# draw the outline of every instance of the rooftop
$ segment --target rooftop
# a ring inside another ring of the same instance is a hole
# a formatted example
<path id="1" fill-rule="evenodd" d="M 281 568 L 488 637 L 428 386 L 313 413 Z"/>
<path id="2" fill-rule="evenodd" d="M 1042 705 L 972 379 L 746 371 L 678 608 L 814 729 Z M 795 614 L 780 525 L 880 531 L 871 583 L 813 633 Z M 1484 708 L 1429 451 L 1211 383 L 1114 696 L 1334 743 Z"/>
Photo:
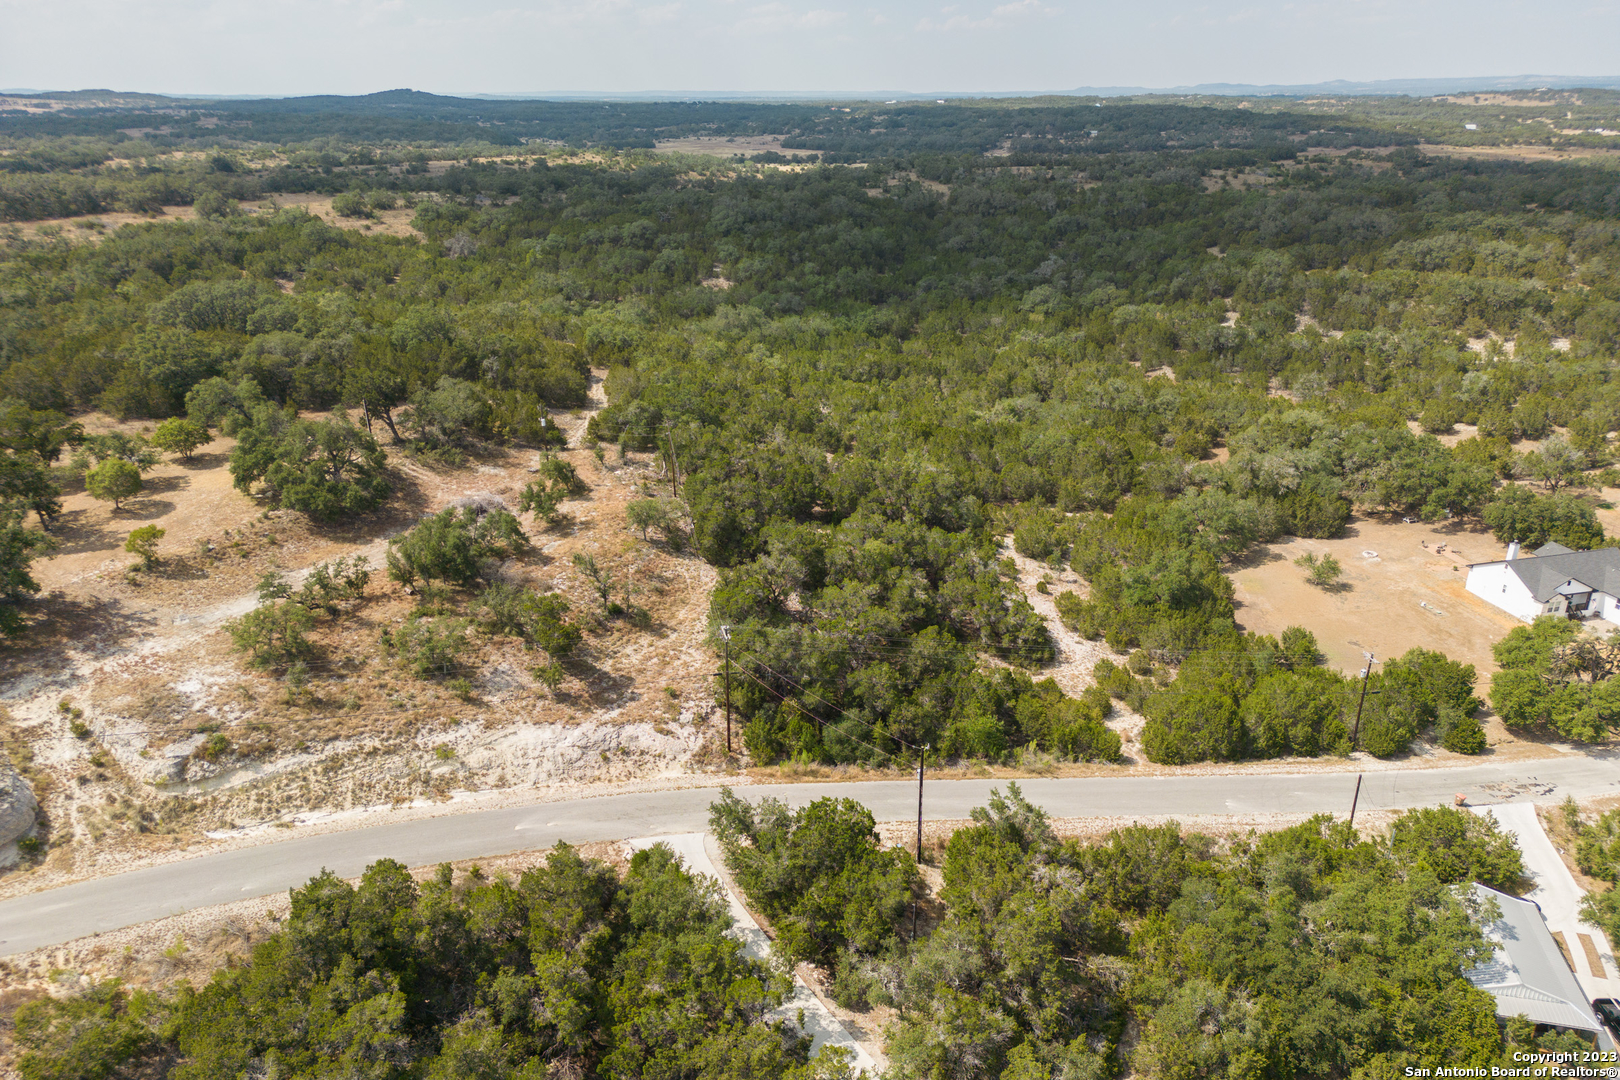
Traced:
<path id="1" fill-rule="evenodd" d="M 1491 961 L 1463 974 L 1473 985 L 1493 995 L 1497 1003 L 1496 1014 L 1502 1017 L 1524 1016 L 1531 1021 L 1567 1029 L 1599 1033 L 1603 1031 L 1580 986 L 1549 931 L 1537 905 L 1475 883 L 1473 890 L 1476 901 L 1494 900 L 1501 915 L 1481 927 L 1485 937 L 1496 945 L 1496 952 Z"/>
<path id="2" fill-rule="evenodd" d="M 1593 590 L 1620 597 L 1620 548 L 1605 547 L 1587 551 L 1576 551 L 1554 542 L 1535 550 L 1533 557 L 1523 557 L 1506 561 L 1506 565 L 1517 575 L 1538 601 L 1544 603 L 1557 594 Z M 1500 561 L 1477 565 L 1498 565 Z"/>

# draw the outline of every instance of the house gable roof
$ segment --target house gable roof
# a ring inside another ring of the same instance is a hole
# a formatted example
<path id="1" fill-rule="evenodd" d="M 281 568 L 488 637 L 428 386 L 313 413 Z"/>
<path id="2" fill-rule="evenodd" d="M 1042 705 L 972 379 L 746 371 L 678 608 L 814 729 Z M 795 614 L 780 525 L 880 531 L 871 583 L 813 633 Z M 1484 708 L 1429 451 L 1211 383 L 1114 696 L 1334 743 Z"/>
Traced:
<path id="1" fill-rule="evenodd" d="M 1542 554 L 1553 544 L 1538 550 L 1536 557 L 1516 559 L 1505 564 L 1522 581 L 1538 602 L 1544 603 L 1560 592 L 1581 591 L 1564 588 L 1572 581 L 1611 595 L 1620 596 L 1620 548 L 1603 548 L 1580 552 L 1563 549 L 1564 553 Z"/>
<path id="2" fill-rule="evenodd" d="M 1601 1029 L 1585 995 L 1549 931 L 1539 908 L 1533 903 L 1475 884 L 1473 890 L 1476 901 L 1495 900 L 1501 915 L 1480 928 L 1497 949 L 1491 961 L 1463 974 L 1470 983 L 1496 997 L 1497 1015 L 1505 1017 L 1523 1015 L 1534 1022 L 1569 1029 L 1597 1032 Z"/>

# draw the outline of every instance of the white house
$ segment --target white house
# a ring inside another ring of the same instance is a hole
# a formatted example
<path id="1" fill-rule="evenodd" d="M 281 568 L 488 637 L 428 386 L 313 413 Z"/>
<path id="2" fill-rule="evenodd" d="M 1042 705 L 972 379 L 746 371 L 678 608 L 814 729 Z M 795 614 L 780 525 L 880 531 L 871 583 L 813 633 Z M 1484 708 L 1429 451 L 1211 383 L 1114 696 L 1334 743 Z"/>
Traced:
<path id="1" fill-rule="evenodd" d="M 1469 592 L 1527 622 L 1548 614 L 1580 619 L 1600 619 L 1620 625 L 1620 549 L 1606 548 L 1578 552 L 1553 542 L 1536 550 L 1532 556 L 1520 557 L 1518 543 L 1510 545 L 1506 560 L 1470 565 L 1466 586 Z"/>

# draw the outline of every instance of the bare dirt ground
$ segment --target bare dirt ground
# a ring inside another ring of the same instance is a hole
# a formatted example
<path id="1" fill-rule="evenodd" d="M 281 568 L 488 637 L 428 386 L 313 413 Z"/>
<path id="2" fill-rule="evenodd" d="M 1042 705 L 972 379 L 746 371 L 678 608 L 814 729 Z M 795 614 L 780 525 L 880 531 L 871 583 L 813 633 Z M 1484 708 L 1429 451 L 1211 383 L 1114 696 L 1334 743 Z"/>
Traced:
<path id="1" fill-rule="evenodd" d="M 1567 146 L 1456 146 L 1440 144 L 1423 144 L 1419 148 L 1424 154 L 1472 158 L 1529 161 L 1560 161 L 1578 159 L 1597 159 L 1620 160 L 1620 148 Z"/>
<path id="2" fill-rule="evenodd" d="M 1265 546 L 1232 573 L 1240 624 L 1245 630 L 1276 635 L 1295 624 L 1313 631 L 1330 665 L 1348 674 L 1364 667 L 1363 648 L 1387 660 L 1416 647 L 1439 650 L 1486 675 L 1495 668 L 1490 647 L 1520 622 L 1465 591 L 1466 565 L 1505 558 L 1505 549 L 1484 529 L 1454 525 L 1404 524 L 1397 520 L 1355 517 L 1341 538 L 1330 540 L 1288 538 Z M 1310 585 L 1293 560 L 1306 553 L 1332 554 L 1344 568 L 1343 587 L 1331 592 Z"/>
<path id="3" fill-rule="evenodd" d="M 1466 591 L 1467 564 L 1504 559 L 1506 550 L 1479 526 L 1405 524 L 1396 519 L 1356 517 L 1338 540 L 1289 539 L 1263 547 L 1231 572 L 1240 629 L 1277 636 L 1289 626 L 1300 625 L 1313 632 L 1330 665 L 1349 675 L 1365 667 L 1364 649 L 1384 662 L 1417 647 L 1436 650 L 1477 669 L 1476 695 L 1486 700 L 1495 663 L 1491 646 L 1522 622 Z M 1561 752 L 1550 742 L 1509 732 L 1493 714 L 1482 713 L 1491 754 L 1537 758 Z M 1342 588 L 1326 591 L 1310 585 L 1292 560 L 1306 553 L 1334 555 L 1343 568 Z M 1415 743 L 1413 759 L 1461 761 L 1443 750 Z"/>
<path id="4" fill-rule="evenodd" d="M 241 204 L 244 210 L 253 210 L 264 204 L 272 204 L 276 207 L 301 207 L 329 225 L 354 231 L 422 239 L 423 235 L 409 225 L 416 212 L 413 208 L 378 211 L 376 220 L 341 217 L 332 211 L 332 197 L 318 194 L 273 194 L 260 201 L 245 202 Z"/>
<path id="5" fill-rule="evenodd" d="M 166 221 L 188 221 L 197 218 L 192 206 L 166 206 L 154 214 L 116 212 L 16 223 L 6 227 L 18 229 L 24 238 L 34 240 L 56 237 L 75 243 L 96 243 L 125 225 Z M 331 226 L 364 233 L 421 238 L 422 234 L 409 226 L 416 212 L 410 208 L 378 212 L 377 220 L 340 217 L 331 210 L 332 196 L 316 194 L 273 194 L 260 199 L 242 201 L 239 205 L 241 212 L 249 214 L 261 212 L 261 208 L 295 206 L 302 207 Z"/>
<path id="6" fill-rule="evenodd" d="M 225 464 L 231 440 L 217 439 L 188 464 L 166 463 L 147 473 L 147 490 L 117 512 L 79 492 L 68 494 L 57 532 L 63 547 L 35 568 L 46 594 L 34 608 L 39 621 L 27 644 L 0 653 L 0 734 L 24 760 L 45 812 L 49 853 L 43 864 L 0 880 L 0 894 L 31 890 L 231 842 L 260 842 L 290 834 L 270 830 L 344 827 L 358 815 L 394 807 L 432 813 L 479 792 L 524 789 L 531 801 L 546 790 L 661 779 L 667 787 L 693 772 L 725 764 L 708 681 L 714 662 L 705 641 L 713 570 L 696 557 L 640 540 L 627 525 L 624 507 L 660 476 L 651 454 L 601 462 L 578 442 L 590 408 L 560 421 L 576 438 L 563 452 L 592 490 L 562 506 L 568 518 L 561 526 L 527 525 L 535 549 L 500 568 L 502 579 L 566 595 L 586 637 L 556 691 L 546 690 L 531 671 L 545 659 L 516 640 L 472 631 L 465 663 L 471 692 L 404 672 L 378 647 L 380 633 L 401 624 L 418 601 L 382 574 L 388 539 L 457 497 L 490 492 L 514 507 L 537 453 L 489 447 L 457 469 L 432 469 L 396 451 L 390 455 L 397 493 L 387 510 L 340 528 L 317 527 L 293 511 L 269 511 L 231 488 Z M 313 631 L 318 650 L 305 688 L 245 667 L 225 631 L 227 622 L 257 606 L 256 582 L 268 569 L 296 573 L 337 556 L 364 554 L 375 569 L 365 602 Z M 591 553 L 614 577 L 617 598 L 646 612 L 644 619 L 610 618 L 570 558 L 575 551 Z M 121 551 L 129 530 L 145 523 L 165 528 L 155 572 L 131 572 L 137 558 Z M 206 741 L 216 730 L 230 740 L 225 750 L 207 750 Z M 468 614 L 466 596 L 448 601 L 454 614 Z M 104 417 L 90 417 L 91 431 L 115 426 Z M 596 374 L 591 409 L 603 404 Z M 81 739 L 70 731 L 75 720 L 90 729 Z"/>
<path id="7" fill-rule="evenodd" d="M 701 136 L 656 141 L 656 151 L 668 153 L 683 153 L 729 157 L 737 154 L 752 155 L 764 152 L 778 152 L 790 157 L 810 153 L 806 151 L 783 150 L 781 135 L 762 135 L 758 136 Z"/>

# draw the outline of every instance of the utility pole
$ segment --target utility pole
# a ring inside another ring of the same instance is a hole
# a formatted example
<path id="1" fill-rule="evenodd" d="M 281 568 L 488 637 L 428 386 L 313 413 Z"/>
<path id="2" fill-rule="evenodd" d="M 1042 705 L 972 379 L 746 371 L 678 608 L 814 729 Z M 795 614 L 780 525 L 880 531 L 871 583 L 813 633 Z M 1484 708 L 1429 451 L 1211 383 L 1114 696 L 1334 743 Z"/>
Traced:
<path id="1" fill-rule="evenodd" d="M 1349 824 L 1353 826 L 1354 817 L 1359 799 L 1359 793 L 1362 783 L 1363 775 L 1359 773 L 1354 791 L 1349 818 Z"/>
<path id="2" fill-rule="evenodd" d="M 1363 686 L 1358 702 L 1358 706 L 1352 734 L 1352 749 L 1358 748 L 1359 742 L 1359 728 L 1366 697 L 1370 680 L 1371 667 L 1376 662 L 1372 652 L 1364 652 L 1367 661 L 1367 665 L 1363 673 Z"/>
<path id="3" fill-rule="evenodd" d="M 927 746 L 919 747 L 918 780 L 918 800 L 916 861 L 920 864 L 922 860 L 922 824 L 923 802 L 923 787 L 925 764 L 925 754 Z"/>
<path id="4" fill-rule="evenodd" d="M 725 659 L 724 688 L 726 727 L 726 749 L 729 756 L 732 752 L 732 720 L 730 682 L 730 657 L 731 627 L 723 624 L 720 628 L 720 633 L 725 643 Z"/>
<path id="5" fill-rule="evenodd" d="M 923 788 L 925 765 L 925 755 L 928 745 L 926 744 L 919 748 L 918 771 L 918 808 L 916 842 L 916 861 L 920 867 L 922 859 L 922 824 Z M 911 937 L 914 942 L 917 937 L 918 915 L 918 899 L 914 897 L 912 907 L 912 917 Z"/>

